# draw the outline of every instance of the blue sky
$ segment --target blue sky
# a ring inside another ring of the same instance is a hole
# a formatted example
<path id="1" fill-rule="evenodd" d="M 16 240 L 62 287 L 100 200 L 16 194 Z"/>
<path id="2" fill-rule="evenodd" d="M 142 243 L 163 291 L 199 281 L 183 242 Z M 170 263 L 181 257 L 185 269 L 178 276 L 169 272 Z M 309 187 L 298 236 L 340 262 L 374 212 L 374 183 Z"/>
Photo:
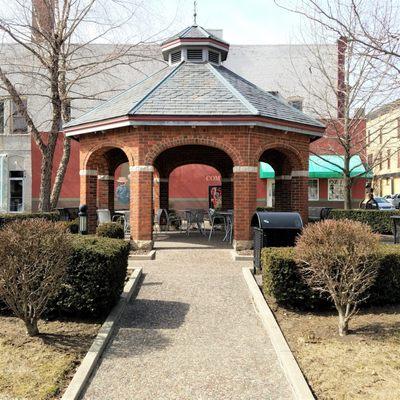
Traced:
<path id="1" fill-rule="evenodd" d="M 198 6 L 198 24 L 206 28 L 222 28 L 224 31 L 224 38 L 229 42 L 235 44 L 281 44 L 298 42 L 298 36 L 300 24 L 300 17 L 282 9 L 275 5 L 274 0 L 197 0 Z M 168 0 L 169 16 L 173 22 L 171 28 L 182 28 L 192 23 L 193 17 L 193 0 Z M 176 12 L 176 17 L 175 19 L 172 12 Z"/>

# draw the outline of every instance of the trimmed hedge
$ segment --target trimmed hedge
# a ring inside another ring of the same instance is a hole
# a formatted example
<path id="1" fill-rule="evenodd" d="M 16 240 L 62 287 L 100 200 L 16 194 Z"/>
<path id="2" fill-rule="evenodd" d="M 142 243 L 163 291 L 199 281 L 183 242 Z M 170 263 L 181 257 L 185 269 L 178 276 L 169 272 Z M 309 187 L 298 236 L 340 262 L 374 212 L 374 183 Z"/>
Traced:
<path id="1" fill-rule="evenodd" d="M 51 302 L 48 308 L 48 315 L 67 315 L 77 317 L 96 317 L 105 316 L 118 301 L 122 292 L 127 272 L 128 260 L 130 248 L 130 243 L 121 240 L 91 236 L 72 235 L 73 252 L 64 283 L 58 294 Z"/>
<path id="2" fill-rule="evenodd" d="M 292 307 L 307 310 L 332 306 L 327 297 L 311 290 L 303 280 L 300 275 L 294 257 L 294 248 L 263 248 L 262 253 L 263 281 L 263 289 L 265 294 L 273 296 L 278 303 L 284 306 Z M 380 270 L 375 283 L 369 292 L 369 297 L 366 302 L 367 305 L 377 305 L 396 304 L 400 303 L 400 246 L 396 245 L 389 245 L 381 244 L 378 255 L 380 266 Z"/>
<path id="3" fill-rule="evenodd" d="M 101 224 L 97 227 L 97 228 L 96 232 L 97 236 L 117 239 L 124 239 L 125 235 L 123 225 L 117 222 L 109 222 Z"/>
<path id="4" fill-rule="evenodd" d="M 0 227 L 9 222 L 26 219 L 31 219 L 40 218 L 55 222 L 60 220 L 60 216 L 59 212 L 55 211 L 56 212 L 48 212 L 26 213 L 16 213 L 4 214 L 0 214 Z"/>
<path id="5" fill-rule="evenodd" d="M 368 224 L 374 232 L 382 234 L 393 234 L 393 222 L 390 217 L 394 215 L 400 215 L 400 210 L 390 211 L 370 210 L 360 209 L 348 210 L 336 209 L 331 210 L 328 218 L 337 220 L 342 219 L 347 219 L 354 220 Z"/>
<path id="6" fill-rule="evenodd" d="M 276 247 L 263 248 L 261 257 L 263 278 L 263 289 L 265 294 L 273 296 L 278 303 L 290 307 L 305 309 L 313 309 L 321 307 L 325 307 L 329 305 L 327 300 L 322 298 L 320 294 L 312 291 L 302 279 L 298 271 L 294 257 L 295 253 L 294 247 Z"/>

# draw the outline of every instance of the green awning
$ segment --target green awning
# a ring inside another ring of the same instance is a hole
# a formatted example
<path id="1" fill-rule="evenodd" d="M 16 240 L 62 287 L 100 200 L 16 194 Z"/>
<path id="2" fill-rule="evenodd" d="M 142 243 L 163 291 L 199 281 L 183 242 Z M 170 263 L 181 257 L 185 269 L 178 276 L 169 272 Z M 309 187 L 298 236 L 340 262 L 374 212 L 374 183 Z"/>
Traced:
<path id="1" fill-rule="evenodd" d="M 335 155 L 320 155 L 322 156 L 311 155 L 309 159 L 309 178 L 342 178 L 343 176 L 341 168 L 344 164 L 344 160 L 343 156 Z M 366 172 L 365 168 L 358 154 L 351 157 L 350 163 L 351 177 L 357 177 L 372 178 L 372 172 Z M 273 179 L 275 176 L 274 170 L 269 164 L 261 162 L 260 165 L 260 178 L 265 179 Z"/>

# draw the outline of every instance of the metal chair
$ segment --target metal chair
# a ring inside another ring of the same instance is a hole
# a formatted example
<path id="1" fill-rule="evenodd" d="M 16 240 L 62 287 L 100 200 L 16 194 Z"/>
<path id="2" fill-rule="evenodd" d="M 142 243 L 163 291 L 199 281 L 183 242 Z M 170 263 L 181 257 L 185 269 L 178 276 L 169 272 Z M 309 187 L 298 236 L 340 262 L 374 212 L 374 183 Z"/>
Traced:
<path id="1" fill-rule="evenodd" d="M 219 226 L 221 229 L 223 225 L 226 231 L 226 222 L 225 218 L 217 213 L 214 209 L 210 208 L 208 211 L 209 219 L 211 226 L 208 240 L 210 241 L 211 239 L 212 233 L 214 232 L 215 228 Z"/>
<path id="2" fill-rule="evenodd" d="M 111 213 L 109 209 L 98 209 L 97 212 L 97 219 L 98 225 L 105 223 L 111 222 L 115 222 L 119 219 L 117 218 L 121 218 L 121 215 L 115 215 L 112 217 L 111 218 Z"/>

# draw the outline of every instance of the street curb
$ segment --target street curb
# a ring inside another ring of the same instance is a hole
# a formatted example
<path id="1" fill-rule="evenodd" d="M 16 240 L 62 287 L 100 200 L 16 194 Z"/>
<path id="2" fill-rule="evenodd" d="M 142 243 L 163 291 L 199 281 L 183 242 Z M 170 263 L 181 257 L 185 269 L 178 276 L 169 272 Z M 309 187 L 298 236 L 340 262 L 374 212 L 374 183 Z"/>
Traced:
<path id="1" fill-rule="evenodd" d="M 251 295 L 253 301 L 262 323 L 267 332 L 287 379 L 290 384 L 296 400 L 313 400 L 315 399 L 295 358 L 289 347 L 287 342 L 274 316 L 258 286 L 252 273 L 250 268 L 242 268 L 243 274 Z"/>
<path id="2" fill-rule="evenodd" d="M 115 326 L 124 310 L 131 299 L 136 289 L 142 273 L 142 268 L 135 268 L 128 281 L 125 285 L 124 290 L 118 303 L 111 311 L 106 320 L 101 327 L 91 346 L 76 372 L 61 399 L 62 400 L 78 400 L 90 377 L 111 336 L 112 336 Z"/>
<path id="3" fill-rule="evenodd" d="M 254 258 L 253 255 L 242 255 L 238 254 L 236 250 L 231 250 L 231 255 L 233 260 L 236 261 L 253 261 Z"/>
<path id="4" fill-rule="evenodd" d="M 129 260 L 141 260 L 139 261 L 153 260 L 155 259 L 156 251 L 157 250 L 152 250 L 147 253 L 149 254 L 130 254 L 129 256 Z"/>

